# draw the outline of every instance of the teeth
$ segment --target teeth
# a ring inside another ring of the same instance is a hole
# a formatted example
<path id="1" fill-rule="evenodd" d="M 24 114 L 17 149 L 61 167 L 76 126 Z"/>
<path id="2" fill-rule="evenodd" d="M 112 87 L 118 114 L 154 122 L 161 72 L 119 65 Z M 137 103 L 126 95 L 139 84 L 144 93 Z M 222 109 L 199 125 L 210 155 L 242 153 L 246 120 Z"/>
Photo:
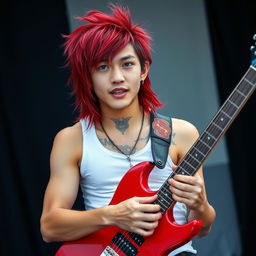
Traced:
<path id="1" fill-rule="evenodd" d="M 117 94 L 125 92 L 124 90 L 117 90 L 112 92 L 113 94 Z"/>

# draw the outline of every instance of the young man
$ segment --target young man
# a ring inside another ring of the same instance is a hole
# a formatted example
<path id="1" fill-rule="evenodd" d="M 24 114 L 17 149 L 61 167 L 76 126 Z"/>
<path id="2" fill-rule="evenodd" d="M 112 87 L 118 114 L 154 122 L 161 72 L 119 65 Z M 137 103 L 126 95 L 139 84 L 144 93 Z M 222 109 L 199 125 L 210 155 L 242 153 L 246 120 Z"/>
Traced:
<path id="1" fill-rule="evenodd" d="M 130 167 L 142 161 L 152 161 L 151 142 L 149 135 L 150 127 L 149 113 L 162 105 L 150 87 L 150 80 L 148 74 L 151 62 L 149 36 L 140 26 L 131 23 L 129 10 L 121 7 L 112 6 L 113 13 L 109 15 L 96 11 L 91 11 L 81 19 L 90 23 L 78 28 L 68 36 L 65 46 L 65 52 L 67 56 L 67 65 L 71 70 L 70 80 L 73 84 L 73 91 L 76 96 L 76 106 L 80 109 L 79 121 L 74 125 L 60 131 L 55 138 L 50 159 L 51 167 L 51 174 L 49 183 L 46 190 L 41 221 L 41 230 L 43 238 L 46 242 L 57 241 L 68 241 L 78 239 L 102 228 L 111 225 L 115 225 L 128 231 L 134 232 L 146 237 L 153 234 L 161 218 L 160 206 L 152 203 L 156 200 L 156 196 L 148 197 L 133 197 L 115 205 L 108 205 L 120 180 Z M 169 181 L 173 199 L 177 202 L 174 208 L 174 217 L 179 224 L 195 219 L 202 219 L 203 227 L 199 234 L 200 238 L 209 232 L 215 217 L 215 211 L 208 201 L 205 190 L 202 167 L 195 176 L 176 175 Z M 196 128 L 191 124 L 183 120 L 172 118 L 173 132 L 172 142 L 169 149 L 169 155 L 165 169 L 154 169 L 149 178 L 150 187 L 155 190 L 159 188 L 186 153 L 198 136 Z M 85 211 L 77 211 L 71 209 L 77 195 L 79 183 L 82 189 L 85 206 Z M 170 253 L 170 255 L 197 255 L 190 242 Z"/>

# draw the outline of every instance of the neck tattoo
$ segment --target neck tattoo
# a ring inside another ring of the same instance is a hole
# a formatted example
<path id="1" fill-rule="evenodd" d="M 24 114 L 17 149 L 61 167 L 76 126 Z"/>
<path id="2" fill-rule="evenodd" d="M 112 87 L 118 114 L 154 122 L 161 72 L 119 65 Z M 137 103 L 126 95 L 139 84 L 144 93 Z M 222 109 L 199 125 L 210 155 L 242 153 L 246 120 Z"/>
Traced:
<path id="1" fill-rule="evenodd" d="M 131 155 L 133 152 L 138 142 L 142 131 L 144 120 L 144 112 L 143 110 L 142 116 L 142 120 L 140 130 L 138 134 L 137 138 L 133 146 L 128 154 L 126 153 L 117 146 L 109 136 L 103 126 L 102 122 L 100 122 L 100 124 L 106 136 L 114 147 L 121 153 L 126 156 L 127 159 L 130 165 L 130 169 L 133 166 L 131 162 Z M 127 127 L 128 125 L 128 120 L 132 117 L 125 118 L 123 118 L 123 120 L 127 120 Z M 113 120 L 112 118 L 111 120 Z M 116 120 L 115 118 L 114 120 Z"/>
<path id="2" fill-rule="evenodd" d="M 126 117 L 128 118 L 123 118 L 119 119 L 111 118 L 111 119 L 115 124 L 117 129 L 123 134 L 124 134 L 124 132 L 129 128 L 128 121 L 132 118 L 130 117 Z"/>

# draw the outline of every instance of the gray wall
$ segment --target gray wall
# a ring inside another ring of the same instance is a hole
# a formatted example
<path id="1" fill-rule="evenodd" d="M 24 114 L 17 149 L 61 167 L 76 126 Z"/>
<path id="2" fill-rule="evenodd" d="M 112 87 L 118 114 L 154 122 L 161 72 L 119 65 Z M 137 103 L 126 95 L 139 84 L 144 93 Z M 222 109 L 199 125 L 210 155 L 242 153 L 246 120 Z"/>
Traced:
<path id="1" fill-rule="evenodd" d="M 144 26 L 153 38 L 153 63 L 150 72 L 153 89 L 166 104 L 161 113 L 186 120 L 194 124 L 201 132 L 219 108 L 218 97 L 207 24 L 203 0 L 164 0 L 160 1 L 148 0 L 128 0 L 119 2 L 129 6 L 134 22 L 144 22 Z M 209 200 L 214 206 L 217 212 L 217 217 L 211 233 L 203 239 L 195 239 L 194 243 L 200 255 L 215 256 L 222 256 L 241 255 L 241 247 L 231 181 L 229 172 L 227 151 L 224 137 L 205 163 L 204 171 Z M 68 13 L 72 30 L 81 24 L 73 17 L 85 15 L 86 11 L 94 9 L 109 12 L 107 5 L 109 1 L 102 0 L 98 1 L 67 0 Z"/>

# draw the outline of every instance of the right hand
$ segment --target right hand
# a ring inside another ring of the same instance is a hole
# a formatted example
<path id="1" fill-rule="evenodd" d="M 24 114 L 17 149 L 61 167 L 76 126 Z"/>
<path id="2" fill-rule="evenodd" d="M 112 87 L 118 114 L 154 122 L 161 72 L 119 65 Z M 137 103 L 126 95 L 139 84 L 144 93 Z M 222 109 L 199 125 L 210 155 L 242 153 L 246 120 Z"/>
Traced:
<path id="1" fill-rule="evenodd" d="M 158 225 L 158 223 L 162 215 L 160 212 L 160 206 L 152 203 L 157 199 L 157 195 L 149 197 L 134 197 L 124 201 L 116 205 L 109 205 L 109 216 L 110 225 L 115 225 L 119 227 L 128 231 L 136 233 L 143 236 L 147 236 L 152 235 L 155 229 Z"/>

